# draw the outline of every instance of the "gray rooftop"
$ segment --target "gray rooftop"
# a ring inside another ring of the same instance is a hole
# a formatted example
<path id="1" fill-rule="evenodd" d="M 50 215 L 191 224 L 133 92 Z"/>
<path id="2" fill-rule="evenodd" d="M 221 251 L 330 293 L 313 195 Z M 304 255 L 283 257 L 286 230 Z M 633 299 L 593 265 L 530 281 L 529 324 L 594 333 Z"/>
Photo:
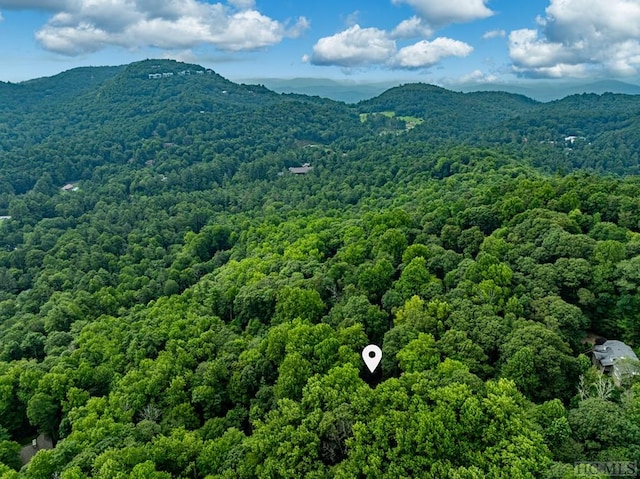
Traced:
<path id="1" fill-rule="evenodd" d="M 615 340 L 607 340 L 600 346 L 594 346 L 594 354 L 600 359 L 609 358 L 614 361 L 620 359 L 625 359 L 638 360 L 637 356 L 630 346 L 621 341 Z"/>
<path id="2" fill-rule="evenodd" d="M 621 341 L 615 340 L 607 340 L 601 345 L 595 345 L 593 348 L 593 355 L 603 367 L 611 366 L 613 376 L 620 381 L 623 377 L 638 374 L 638 357 L 630 346 Z"/>

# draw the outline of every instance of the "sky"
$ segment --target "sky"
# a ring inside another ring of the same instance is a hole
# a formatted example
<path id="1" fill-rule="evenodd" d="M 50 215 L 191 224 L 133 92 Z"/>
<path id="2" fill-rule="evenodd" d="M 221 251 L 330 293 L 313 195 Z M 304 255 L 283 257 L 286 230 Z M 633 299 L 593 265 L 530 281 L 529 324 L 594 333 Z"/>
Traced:
<path id="1" fill-rule="evenodd" d="M 618 79 L 636 84 L 640 73 L 640 0 L 262 0 L 0 0 L 0 81 L 16 82 L 51 75 L 79 66 L 119 65 L 148 58 L 170 58 L 203 65 L 230 79 L 259 78 L 316 78 L 347 79 L 357 82 L 394 81 L 419 81 L 447 85 L 470 83 L 515 83 L 535 79 L 563 80 L 572 79 Z"/>

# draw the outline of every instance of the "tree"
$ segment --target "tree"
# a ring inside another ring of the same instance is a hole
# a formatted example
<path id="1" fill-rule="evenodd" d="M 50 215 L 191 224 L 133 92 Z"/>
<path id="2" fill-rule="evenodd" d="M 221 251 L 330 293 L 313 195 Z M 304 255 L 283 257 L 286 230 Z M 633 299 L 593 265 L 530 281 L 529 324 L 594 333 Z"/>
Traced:
<path id="1" fill-rule="evenodd" d="M 294 352 L 286 355 L 282 363 L 279 368 L 279 372 L 278 379 L 274 387 L 274 392 L 278 398 L 299 399 L 302 397 L 302 389 L 311 375 L 312 369 L 312 365 L 300 353 Z"/>
<path id="2" fill-rule="evenodd" d="M 402 255 L 407 247 L 407 240 L 405 234 L 400 229 L 394 228 L 389 228 L 379 238 L 374 246 L 373 251 L 374 255 L 379 256 L 381 254 L 385 254 L 389 255 L 395 265 L 399 264 L 402 259 Z"/>
<path id="3" fill-rule="evenodd" d="M 15 442 L 7 440 L 0 440 L 0 465 L 3 464 L 7 466 L 16 471 L 17 471 L 22 467 L 22 463 L 20 457 L 20 450 L 21 448 L 19 444 Z"/>
<path id="4" fill-rule="evenodd" d="M 279 321 L 289 321 L 300 318 L 313 322 L 317 322 L 326 308 L 318 292 L 314 290 L 303 289 L 298 287 L 285 287 L 276 295 L 276 303 L 275 314 Z"/>
<path id="5" fill-rule="evenodd" d="M 514 380 L 523 390 L 528 397 L 535 401 L 544 401 L 559 397 L 563 399 L 568 399 L 574 394 L 579 372 L 578 363 L 568 346 L 557 333 L 537 323 L 524 322 L 517 325 L 501 347 L 502 375 Z"/>
<path id="6" fill-rule="evenodd" d="M 442 386 L 428 380 L 425 373 L 412 373 L 380 384 L 372 394 L 363 395 L 368 413 L 366 419 L 353 424 L 353 437 L 348 440 L 349 455 L 335 470 L 335 477 L 345 478 L 360 474 L 382 477 L 473 477 L 467 473 L 473 470 L 476 477 L 523 477 L 539 475 L 550 465 L 549 453 L 541 437 L 527 418 L 523 398 L 510 382 L 487 383 L 487 394 L 477 394 L 468 386 L 455 381 Z"/>
<path id="7" fill-rule="evenodd" d="M 437 350 L 433 336 L 423 333 L 419 333 L 418 337 L 410 342 L 402 349 L 397 354 L 398 361 L 401 369 L 406 372 L 418 372 L 433 368 L 440 362 L 440 356 Z"/>
<path id="8" fill-rule="evenodd" d="M 415 257 L 403 270 L 399 278 L 393 285 L 393 290 L 398 293 L 399 299 L 403 302 L 415 295 L 417 295 L 427 300 L 431 299 L 443 291 L 441 282 L 430 273 L 426 266 L 426 260 L 422 257 Z"/>
<path id="9" fill-rule="evenodd" d="M 573 434 L 574 439 L 583 445 L 585 460 L 598 460 L 598 458 L 607 458 L 607 451 L 611 450 L 621 457 L 633 457 L 633 447 L 640 445 L 640 429 L 638 425 L 626 420 L 624 412 L 618 404 L 602 399 L 593 397 L 580 401 L 577 408 L 571 409 L 568 414 L 568 422 Z M 624 442 L 620 442 L 619 437 L 626 438 Z"/>
<path id="10" fill-rule="evenodd" d="M 373 301 L 379 301 L 392 284 L 395 269 L 389 260 L 383 258 L 376 261 L 373 265 L 364 267 L 358 275 L 358 286 L 367 292 L 369 297 Z"/>
<path id="11" fill-rule="evenodd" d="M 519 390 L 528 397 L 535 397 L 542 385 L 542 379 L 537 375 L 536 366 L 536 354 L 531 348 L 525 346 L 517 351 L 514 355 L 510 357 L 502 368 L 502 375 L 514 381 Z"/>
<path id="12" fill-rule="evenodd" d="M 370 342 L 377 343 L 381 341 L 384 334 L 387 330 L 389 321 L 387 313 L 370 303 L 366 297 L 362 295 L 354 295 L 348 297 L 345 303 L 341 302 L 335 305 L 331 310 L 326 321 L 336 329 L 351 327 L 356 324 L 362 324 L 366 334 Z"/>
<path id="13" fill-rule="evenodd" d="M 531 305 L 534 311 L 534 318 L 544 323 L 551 329 L 558 331 L 575 350 L 579 350 L 583 347 L 581 341 L 589 327 L 589 320 L 578 307 L 568 303 L 558 297 L 548 296 L 537 300 L 533 301 Z"/>
<path id="14" fill-rule="evenodd" d="M 463 331 L 458 331 L 454 329 L 450 329 L 443 334 L 439 341 L 437 341 L 436 346 L 441 355 L 441 359 L 449 358 L 460 362 L 466 366 L 472 373 L 485 377 L 491 373 L 492 369 L 487 363 L 488 359 L 480 347 L 468 338 L 467 334 Z"/>
<path id="15" fill-rule="evenodd" d="M 402 256 L 402 264 L 409 264 L 414 258 L 418 257 L 422 257 L 426 259 L 430 258 L 431 255 L 429 247 L 423 244 L 418 243 L 414 243 L 406 248 Z"/>
<path id="16" fill-rule="evenodd" d="M 27 407 L 27 415 L 31 424 L 37 427 L 40 431 L 53 437 L 57 437 L 57 429 L 60 419 L 60 407 L 51 395 L 41 392 L 37 392 L 29 401 Z"/>
<path id="17" fill-rule="evenodd" d="M 222 436 L 214 440 L 205 442 L 197 460 L 198 471 L 204 475 L 210 474 L 212 475 L 221 474 L 225 471 L 236 471 L 241 467 L 244 457 L 243 443 L 246 439 L 243 433 L 235 428 L 229 428 Z"/>
<path id="18" fill-rule="evenodd" d="M 564 406 L 560 400 L 556 399 L 535 406 L 533 412 L 533 419 L 540 427 L 541 432 L 545 438 L 545 442 L 548 446 L 553 455 L 554 459 L 561 462 L 573 463 L 579 458 L 578 445 L 572 438 L 572 432 L 567 417 L 567 412 Z"/>
<path id="19" fill-rule="evenodd" d="M 161 472 L 157 471 L 153 462 L 151 461 L 147 461 L 135 465 L 132 470 L 130 475 L 130 479 L 169 479 L 173 476 L 167 472 Z"/>

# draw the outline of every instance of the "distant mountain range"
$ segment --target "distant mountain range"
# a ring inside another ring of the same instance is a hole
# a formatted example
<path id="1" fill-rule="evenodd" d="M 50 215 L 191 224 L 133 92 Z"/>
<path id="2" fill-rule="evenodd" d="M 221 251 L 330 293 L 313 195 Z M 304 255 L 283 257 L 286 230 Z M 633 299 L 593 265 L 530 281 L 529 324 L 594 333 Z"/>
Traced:
<path id="1" fill-rule="evenodd" d="M 532 80 L 515 83 L 484 83 L 446 84 L 441 86 L 451 91 L 466 92 L 497 91 L 522 95 L 540 102 L 547 102 L 561 99 L 574 94 L 591 93 L 599 94 L 610 93 L 633 95 L 640 95 L 640 85 L 616 80 L 583 81 L 545 80 Z M 369 82 L 304 77 L 298 78 L 266 78 L 256 77 L 233 81 L 250 85 L 262 85 L 277 93 L 291 93 L 319 97 L 349 103 L 355 103 L 377 97 L 389 89 L 411 82 L 400 80 Z M 0 91 L 6 92 L 13 88 L 14 93 L 18 91 L 15 86 L 29 86 L 30 93 L 37 89 L 42 97 L 57 97 L 61 95 L 66 98 L 90 89 L 124 70 L 127 65 L 103 67 L 83 67 L 70 70 L 51 77 L 44 77 L 18 83 L 0 83 Z M 63 90 L 52 90 L 62 86 Z"/>
<path id="2" fill-rule="evenodd" d="M 559 81 L 555 82 L 545 81 L 540 81 L 513 85 L 507 84 L 490 83 L 478 85 L 469 85 L 459 88 L 460 91 L 468 92 L 475 91 L 501 91 L 519 94 L 527 96 L 538 101 L 546 102 L 561 99 L 574 94 L 592 93 L 599 94 L 610 93 L 634 95 L 640 94 L 640 85 L 633 84 L 615 80 L 603 80 L 594 82 L 571 82 Z"/>
<path id="3" fill-rule="evenodd" d="M 494 83 L 451 85 L 444 85 L 450 90 L 466 92 L 485 91 L 501 91 L 523 95 L 541 102 L 546 102 L 560 99 L 573 94 L 591 93 L 602 94 L 606 92 L 635 95 L 640 94 L 640 85 L 633 84 L 615 80 L 605 80 L 593 82 L 583 81 L 559 81 L 529 81 L 516 84 Z M 327 98 L 348 103 L 355 103 L 375 97 L 387 90 L 405 82 L 392 81 L 364 83 L 346 80 L 337 80 L 318 78 L 297 78 L 289 79 L 267 78 L 254 78 L 241 80 L 246 83 L 262 84 L 268 88 L 279 93 L 294 93 Z"/>
<path id="4" fill-rule="evenodd" d="M 242 83 L 261 84 L 277 93 L 293 93 L 313 96 L 317 96 L 347 103 L 355 103 L 375 97 L 387 90 L 400 84 L 396 81 L 363 83 L 345 80 L 345 81 L 320 78 L 299 78 L 289 79 L 267 78 L 242 79 Z"/>

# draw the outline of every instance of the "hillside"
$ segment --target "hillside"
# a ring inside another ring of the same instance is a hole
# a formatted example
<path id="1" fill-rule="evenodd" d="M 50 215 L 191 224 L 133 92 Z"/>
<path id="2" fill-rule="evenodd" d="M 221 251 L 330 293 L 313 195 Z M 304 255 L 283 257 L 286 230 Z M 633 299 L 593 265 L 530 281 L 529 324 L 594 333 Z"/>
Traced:
<path id="1" fill-rule="evenodd" d="M 398 118 L 415 118 L 416 127 L 411 132 L 412 138 L 440 144 L 461 144 L 507 148 L 512 153 L 525 158 L 530 164 L 548 171 L 568 172 L 580 169 L 623 175 L 640 173 L 640 161 L 638 157 L 640 132 L 640 96 L 608 93 L 572 95 L 560 100 L 544 103 L 536 102 L 524 96 L 503 92 L 483 92 L 461 93 L 426 84 L 410 84 L 391 89 L 379 96 L 355 105 L 358 110 L 371 116 L 375 112 L 392 114 Z"/>
<path id="2" fill-rule="evenodd" d="M 393 88 L 374 98 L 358 103 L 359 109 L 365 112 L 370 112 L 391 110 L 400 115 L 407 116 L 431 117 L 440 115 L 444 115 L 443 122 L 447 121 L 447 115 L 454 115 L 460 119 L 464 118 L 477 129 L 481 126 L 481 120 L 484 115 L 486 123 L 497 122 L 519 114 L 533 107 L 537 102 L 520 95 L 498 92 L 485 92 L 463 93 L 454 92 L 437 86 L 417 83 L 405 85 Z"/>
<path id="3" fill-rule="evenodd" d="M 0 117 L 0 149 L 0 460 L 0 478 L 310 478 L 577 477 L 573 464 L 585 461 L 635 461 L 640 447 L 640 387 L 635 376 L 616 383 L 591 366 L 584 339 L 601 335 L 639 347 L 640 177 L 611 175 L 611 162 L 601 163 L 599 172 L 582 170 L 574 155 L 608 135 L 618 135 L 609 157 L 632 169 L 636 98 L 613 95 L 576 96 L 548 105 L 505 93 L 460 94 L 426 85 L 406 85 L 356 106 L 298 94 L 278 94 L 260 86 L 235 84 L 199 66 L 164 60 L 150 60 L 96 73 L 91 68 L 40 81 L 50 91 L 76 91 L 67 97 L 33 96 L 28 108 Z M 42 432 L 56 447 L 40 451 L 24 466 L 18 452 Z M 374 374 L 365 367 L 360 353 L 368 343 L 380 345 L 383 359 Z M 13 101 L 34 85 L 0 85 L 0 104 Z M 534 135 L 576 135 L 560 144 L 540 143 Z M 287 169 L 307 163 L 313 168 L 297 175 Z"/>
<path id="4" fill-rule="evenodd" d="M 81 94 L 61 98 L 52 106 L 43 95 L 37 96 L 24 116 L 13 111 L 0 121 L 0 146 L 5 152 L 3 167 L 5 187 L 19 193 L 26 193 L 45 174 L 52 177 L 54 184 L 61 185 L 72 180 L 91 178 L 98 166 L 143 165 L 170 144 L 179 150 L 190 150 L 185 166 L 201 159 L 202 151 L 195 152 L 191 145 L 195 143 L 199 149 L 206 142 L 215 142 L 215 148 L 209 150 L 208 155 L 219 154 L 227 150 L 224 161 L 233 163 L 224 167 L 232 177 L 239 164 L 253 155 L 258 147 L 271 151 L 289 150 L 298 141 L 324 142 L 335 138 L 344 130 L 353 130 L 356 135 L 364 130 L 356 115 L 339 103 L 297 96 L 280 96 L 260 86 L 234 84 L 214 73 L 197 66 L 168 61 L 148 61 L 130 65 L 115 76 L 108 76 L 99 84 Z M 91 72 L 83 71 L 77 74 L 83 78 Z M 0 103 L 10 103 L 11 99 L 0 98 Z M 149 78 L 157 73 L 162 78 Z"/>

